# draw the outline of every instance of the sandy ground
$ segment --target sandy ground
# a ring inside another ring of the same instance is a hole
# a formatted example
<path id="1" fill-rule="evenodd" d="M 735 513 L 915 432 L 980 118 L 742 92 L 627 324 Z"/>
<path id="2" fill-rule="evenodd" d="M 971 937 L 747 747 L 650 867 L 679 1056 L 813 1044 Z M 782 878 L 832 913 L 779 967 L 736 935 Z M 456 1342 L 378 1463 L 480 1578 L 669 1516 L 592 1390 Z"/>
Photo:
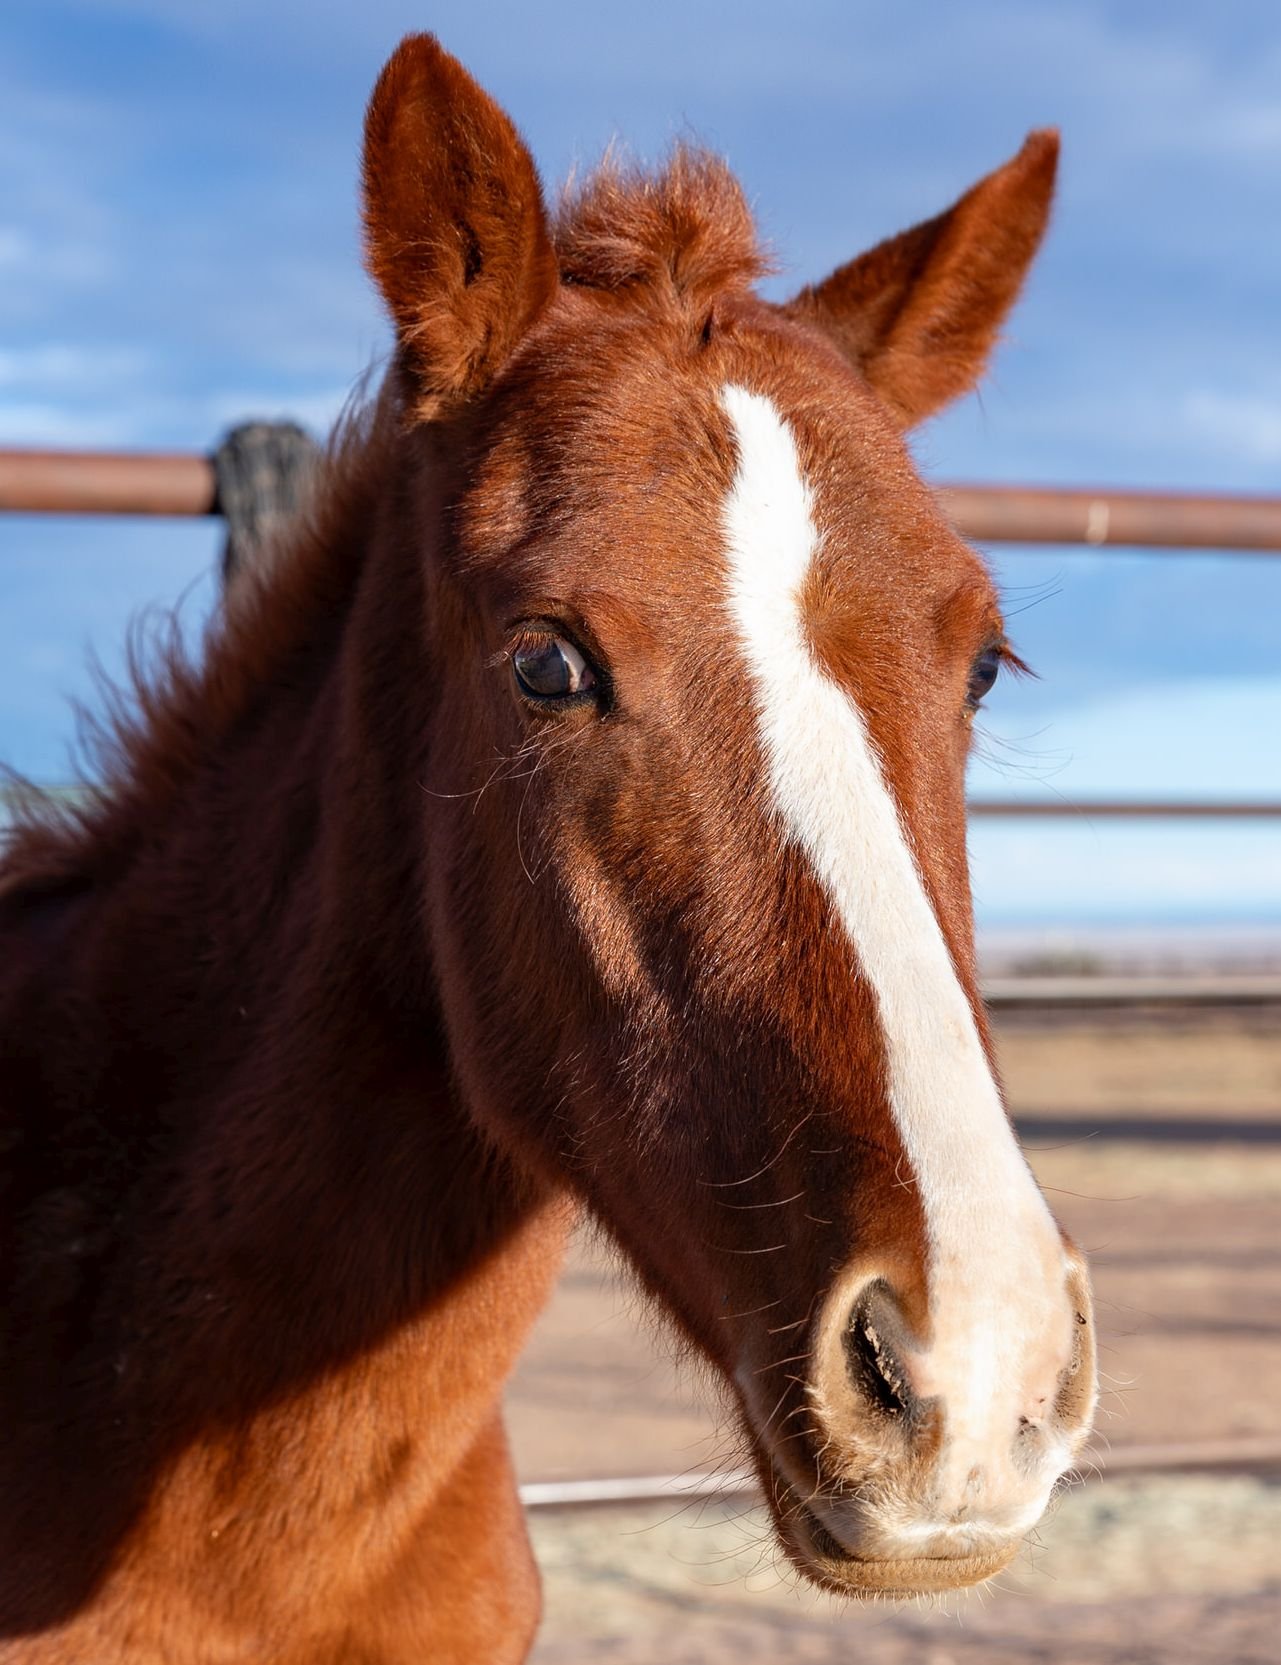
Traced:
<path id="1" fill-rule="evenodd" d="M 1016 1114 L 1093 1110 L 1188 1116 L 1221 1115 L 1281 1118 L 1281 1007 L 1263 1006 L 1252 1009 L 1206 1010 L 1173 1016 L 1160 1008 L 1093 1014 L 1024 1011 L 1003 1013 L 997 1032 L 999 1059 Z"/>
<path id="2" fill-rule="evenodd" d="M 1038 1533 L 1039 1544 L 987 1591 L 956 1596 L 929 1606 L 857 1607 L 798 1589 L 790 1573 L 778 1567 L 758 1512 L 721 1504 L 691 1507 L 678 1516 L 659 1506 L 536 1517 L 533 1534 L 545 1578 L 546 1612 L 535 1660 L 541 1665 L 578 1665 L 591 1660 L 699 1665 L 736 1661 L 859 1661 L 861 1665 L 947 1665 L 984 1661 L 1177 1662 L 1181 1665 L 1276 1665 L 1281 1617 L 1281 1487 L 1258 1477 L 1158 1476 L 1106 1482 L 1068 1493 Z"/>
<path id="3" fill-rule="evenodd" d="M 1275 1474 L 1155 1474 L 1110 1478 L 1067 1492 L 1021 1561 L 990 1594 L 953 1601 L 949 1611 L 844 1609 L 797 1590 L 777 1565 L 760 1517 L 741 1501 L 538 1513 L 532 1524 L 547 1587 L 547 1616 L 536 1659 L 547 1665 L 584 1661 L 846 1660 L 933 1665 L 988 1660 L 1220 1662 L 1281 1661 L 1281 1487 Z M 1129 1446 L 1232 1438 L 1281 1439 L 1281 1012 L 1196 1016 L 1175 1027 L 1160 1013 L 1066 1020 L 1019 1013 L 1001 1026 L 1001 1063 L 1036 1171 L 1066 1226 L 1090 1252 L 1096 1282 L 1105 1387 L 1098 1456 Z M 583 1238 L 509 1393 L 509 1421 L 523 1479 L 667 1473 L 711 1466 L 723 1451 L 711 1395 L 673 1363 L 670 1346 L 616 1269 Z M 1108 1120 L 1153 1121 L 1154 1136 L 1108 1137 Z M 1229 1118 L 1234 1138 L 1213 1137 L 1214 1117 Z"/>

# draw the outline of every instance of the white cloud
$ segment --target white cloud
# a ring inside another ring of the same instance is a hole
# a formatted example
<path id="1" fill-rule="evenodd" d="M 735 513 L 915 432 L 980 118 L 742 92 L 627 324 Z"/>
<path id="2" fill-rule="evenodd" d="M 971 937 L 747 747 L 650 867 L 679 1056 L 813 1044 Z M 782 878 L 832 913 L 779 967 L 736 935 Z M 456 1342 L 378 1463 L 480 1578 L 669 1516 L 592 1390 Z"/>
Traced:
<path id="1" fill-rule="evenodd" d="M 24 230 L 18 227 L 0 226 L 0 269 L 19 267 L 30 263 L 34 253 L 32 239 Z"/>
<path id="2" fill-rule="evenodd" d="M 17 348 L 0 348 L 0 387 L 28 384 L 78 392 L 112 385 L 124 378 L 134 378 L 146 373 L 149 361 L 145 353 L 136 348 L 90 347 L 58 342 L 46 342 Z"/>
<path id="3" fill-rule="evenodd" d="M 1211 142 L 1217 141 L 1220 149 L 1243 158 L 1270 161 L 1281 156 L 1281 105 L 1274 90 L 1271 95 L 1251 104 L 1219 111 L 1210 135 Z"/>
<path id="4" fill-rule="evenodd" d="M 114 413 L 91 411 L 45 400 L 0 400 L 0 444 L 22 448 L 36 447 L 63 448 L 111 446 L 130 442 L 133 436 Z"/>
<path id="5" fill-rule="evenodd" d="M 227 427 L 249 420 L 294 420 L 323 438 L 343 409 L 352 391 L 350 384 L 333 384 L 319 388 L 262 385 L 251 389 L 199 390 L 188 394 L 148 390 L 138 380 L 121 387 L 116 400 L 27 396 L 0 397 L 0 444 L 21 447 L 59 447 L 212 446 Z M 5 385 L 4 364 L 0 357 L 0 389 Z"/>
<path id="6" fill-rule="evenodd" d="M 203 405 L 211 431 L 219 431 L 232 424 L 252 420 L 293 420 L 319 436 L 326 435 L 344 408 L 352 391 L 349 385 L 339 385 L 310 392 L 291 394 L 280 390 L 232 391 L 220 393 Z"/>
<path id="7" fill-rule="evenodd" d="M 1281 462 L 1281 397 L 1272 397 L 1246 392 L 1202 390 L 1186 394 L 1182 407 L 1183 419 L 1194 436 L 1203 443 L 1227 454 L 1245 456 L 1263 463 Z"/>

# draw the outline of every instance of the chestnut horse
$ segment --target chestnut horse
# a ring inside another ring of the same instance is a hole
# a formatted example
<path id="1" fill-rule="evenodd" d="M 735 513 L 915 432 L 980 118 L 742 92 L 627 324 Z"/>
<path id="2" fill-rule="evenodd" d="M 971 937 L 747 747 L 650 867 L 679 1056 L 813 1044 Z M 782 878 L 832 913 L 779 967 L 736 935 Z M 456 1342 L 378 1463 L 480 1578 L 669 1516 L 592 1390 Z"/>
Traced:
<path id="1" fill-rule="evenodd" d="M 430 36 L 403 42 L 372 95 L 363 150 L 367 252 L 399 343 L 381 394 L 338 442 L 322 500 L 272 575 L 232 593 L 198 667 L 172 660 L 142 688 L 90 807 L 17 829 L 0 884 L 3 1204 L 0 1391 L 0 1658 L 29 1661 L 513 1662 L 529 1649 L 540 1600 L 499 1413 L 503 1381 L 553 1283 L 576 1204 L 603 1222 L 660 1305 L 723 1380 L 788 1556 L 820 1585 L 855 1595 L 942 1590 L 984 1579 L 1007 1563 L 1086 1437 L 1095 1393 L 1088 1278 L 1029 1174 L 1003 1108 L 975 977 L 962 793 L 972 716 L 1009 651 L 991 581 L 914 472 L 901 432 L 973 385 L 1040 238 L 1052 191 L 1057 143 L 1043 132 L 944 214 L 880 245 L 782 306 L 754 294 L 763 261 L 740 189 L 719 161 L 684 149 L 653 177 L 605 166 L 549 218 L 531 158 L 508 118 Z"/>

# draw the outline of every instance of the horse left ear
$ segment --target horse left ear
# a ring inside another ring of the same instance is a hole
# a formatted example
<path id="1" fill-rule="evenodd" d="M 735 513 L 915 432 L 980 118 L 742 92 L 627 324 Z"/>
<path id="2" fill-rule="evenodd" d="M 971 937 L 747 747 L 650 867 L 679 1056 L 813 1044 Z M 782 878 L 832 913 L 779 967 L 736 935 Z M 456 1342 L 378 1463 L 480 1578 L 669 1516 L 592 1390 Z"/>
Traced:
<path id="1" fill-rule="evenodd" d="M 430 34 L 408 35 L 382 70 L 367 112 L 363 156 L 363 202 L 368 266 L 386 301 L 414 387 L 417 415 L 427 420 L 483 391 L 555 293 L 560 278 L 534 162 L 509 117 Z"/>
<path id="2" fill-rule="evenodd" d="M 784 312 L 821 329 L 858 368 L 906 429 L 974 386 L 984 369 L 1001 324 L 1018 293 L 1046 228 L 1054 187 L 1059 145 L 1055 130 L 1033 132 L 1015 157 L 979 182 L 944 213 L 878 245 L 786 303 Z"/>

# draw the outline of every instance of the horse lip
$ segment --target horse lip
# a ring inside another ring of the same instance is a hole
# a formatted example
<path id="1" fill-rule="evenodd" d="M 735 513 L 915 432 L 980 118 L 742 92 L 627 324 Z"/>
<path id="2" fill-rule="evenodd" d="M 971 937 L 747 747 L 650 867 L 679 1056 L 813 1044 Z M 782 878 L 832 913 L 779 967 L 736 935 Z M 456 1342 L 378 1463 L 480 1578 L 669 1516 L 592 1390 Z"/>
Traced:
<path id="1" fill-rule="evenodd" d="M 847 1556 L 839 1558 L 806 1557 L 802 1564 L 810 1579 L 834 1593 L 867 1599 L 904 1599 L 929 1594 L 938 1594 L 982 1584 L 1006 1568 L 1020 1548 L 1016 1542 L 995 1555 L 954 1558 L 919 1557 L 889 1560 L 873 1560 Z"/>
<path id="2" fill-rule="evenodd" d="M 1019 1552 L 1019 1538 L 984 1552 L 960 1556 L 863 1556 L 841 1544 L 772 1464 L 775 1502 L 786 1500 L 786 1513 L 778 1509 L 779 1533 L 794 1564 L 814 1582 L 833 1593 L 849 1597 L 888 1600 L 950 1591 L 983 1583 L 1006 1568 Z"/>

